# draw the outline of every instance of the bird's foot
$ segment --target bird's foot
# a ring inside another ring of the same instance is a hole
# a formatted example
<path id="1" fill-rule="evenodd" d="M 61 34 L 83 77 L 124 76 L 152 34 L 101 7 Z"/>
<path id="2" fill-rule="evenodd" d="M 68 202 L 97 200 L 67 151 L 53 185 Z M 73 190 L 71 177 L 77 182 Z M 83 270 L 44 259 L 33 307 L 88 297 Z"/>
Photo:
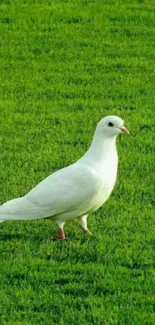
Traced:
<path id="1" fill-rule="evenodd" d="M 80 225 L 80 227 L 84 232 L 85 233 L 90 233 L 88 234 L 92 235 L 91 231 L 87 228 L 86 229 L 84 228 Z"/>
<path id="2" fill-rule="evenodd" d="M 90 234 L 91 236 L 92 234 L 92 233 L 88 228 L 84 231 Z"/>
<path id="3" fill-rule="evenodd" d="M 53 241 L 60 240 L 65 240 L 66 239 L 65 234 L 63 230 L 64 229 L 58 228 L 58 234 L 60 234 L 56 237 L 53 237 Z"/>
<path id="4" fill-rule="evenodd" d="M 65 240 L 66 238 L 67 237 L 63 237 L 63 238 L 59 236 L 55 237 L 52 237 L 53 242 L 54 241 L 61 240 Z"/>

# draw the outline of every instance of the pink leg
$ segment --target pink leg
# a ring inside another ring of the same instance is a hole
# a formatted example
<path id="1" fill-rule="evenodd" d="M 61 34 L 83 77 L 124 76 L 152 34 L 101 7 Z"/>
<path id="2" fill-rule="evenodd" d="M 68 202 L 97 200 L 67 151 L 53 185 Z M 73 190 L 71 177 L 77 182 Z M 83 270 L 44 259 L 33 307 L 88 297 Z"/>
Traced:
<path id="1" fill-rule="evenodd" d="M 58 236 L 57 237 L 53 237 L 54 242 L 55 241 L 59 239 L 64 240 L 66 239 L 65 234 L 63 228 L 64 223 L 57 222 L 58 228 Z"/>
<path id="2" fill-rule="evenodd" d="M 63 240 L 65 239 L 65 234 L 63 229 L 59 228 L 58 227 L 59 238 Z"/>

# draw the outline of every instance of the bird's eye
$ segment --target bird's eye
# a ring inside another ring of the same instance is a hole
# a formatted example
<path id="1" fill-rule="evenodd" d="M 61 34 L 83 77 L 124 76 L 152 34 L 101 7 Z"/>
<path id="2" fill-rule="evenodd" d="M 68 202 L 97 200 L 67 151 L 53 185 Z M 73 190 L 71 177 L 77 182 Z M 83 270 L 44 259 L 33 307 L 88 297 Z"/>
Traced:
<path id="1" fill-rule="evenodd" d="M 110 123 L 109 121 L 108 126 L 112 127 L 114 125 L 111 121 Z"/>

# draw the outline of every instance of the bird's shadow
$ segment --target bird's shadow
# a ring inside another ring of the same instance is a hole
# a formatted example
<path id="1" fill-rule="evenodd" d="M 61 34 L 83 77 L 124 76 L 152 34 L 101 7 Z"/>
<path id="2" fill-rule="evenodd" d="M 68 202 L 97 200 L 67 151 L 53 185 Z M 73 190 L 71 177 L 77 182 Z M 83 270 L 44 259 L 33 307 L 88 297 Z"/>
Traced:
<path id="1" fill-rule="evenodd" d="M 4 234 L 0 234 L 0 240 L 5 240 L 18 239 L 23 238 L 23 235 L 21 234 L 16 234 L 6 233 Z"/>
<path id="2" fill-rule="evenodd" d="M 9 228 L 8 230 L 0 229 L 0 242 L 4 241 L 15 241 L 19 240 L 29 241 L 29 240 L 33 242 L 36 241 L 42 242 L 46 240 L 47 238 L 54 242 L 53 238 L 57 237 L 57 229 L 44 228 L 44 231 L 40 229 L 39 224 L 37 227 L 31 228 L 27 227 L 24 225 L 22 229 L 12 229 L 12 233 Z M 73 240 L 73 239 L 79 241 L 79 240 L 83 243 L 87 241 L 92 240 L 94 236 L 91 236 L 86 233 L 81 232 L 81 228 L 80 231 L 73 232 L 75 231 L 73 230 L 68 233 L 67 231 L 67 234 L 65 242 L 69 242 Z M 63 241 L 59 241 L 57 242 L 61 242 Z"/>
<path id="3" fill-rule="evenodd" d="M 50 236 L 52 231 L 51 229 L 51 233 L 49 228 L 47 231 L 46 227 L 41 230 L 40 231 L 40 226 L 39 224 L 36 228 L 36 223 L 34 222 L 27 225 L 25 224 L 27 223 L 22 222 L 22 226 L 21 224 L 18 229 L 16 227 L 12 229 L 4 229 L 6 228 L 2 226 L 2 227 L 0 230 L 0 241 L 19 240 L 29 240 L 36 241 L 34 240 L 43 241 L 48 235 L 49 232 L 49 238 Z M 44 229 L 44 231 L 42 230 Z M 29 227 L 30 226 L 32 227 Z"/>
<path id="4" fill-rule="evenodd" d="M 44 238 L 45 237 L 40 234 L 32 234 L 34 235 L 27 233 L 15 233 L 17 234 L 11 233 L 2 233 L 4 234 L 0 234 L 0 241 L 5 241 L 16 240 L 20 240 L 22 239 L 27 240 L 31 238 L 31 240 L 38 240 L 42 241 Z"/>
<path id="5" fill-rule="evenodd" d="M 44 235 L 39 233 L 35 234 L 25 233 L 2 233 L 4 234 L 0 234 L 0 242 L 13 241 L 20 240 L 25 241 L 32 240 L 30 241 L 35 242 L 37 241 L 42 242 L 45 240 L 45 236 Z M 76 238 L 74 236 L 74 241 L 81 241 L 81 244 L 85 244 L 83 243 L 88 242 L 91 240 L 91 241 L 95 239 L 94 236 L 90 236 L 90 237 L 85 235 L 83 236 L 82 237 L 77 235 Z M 66 237 L 66 240 L 64 241 L 56 241 L 52 239 L 56 237 L 56 233 L 52 232 L 49 236 L 50 241 L 54 243 L 55 242 L 59 242 L 63 243 L 64 242 L 68 243 L 73 240 L 73 237 L 71 235 Z"/>

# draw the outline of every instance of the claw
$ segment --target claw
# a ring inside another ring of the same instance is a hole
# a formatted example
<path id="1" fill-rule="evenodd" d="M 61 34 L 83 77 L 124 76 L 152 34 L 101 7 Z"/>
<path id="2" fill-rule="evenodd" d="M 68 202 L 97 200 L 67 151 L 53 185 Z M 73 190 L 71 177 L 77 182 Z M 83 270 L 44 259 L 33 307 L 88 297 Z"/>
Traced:
<path id="1" fill-rule="evenodd" d="M 54 241 L 61 240 L 66 240 L 65 236 L 64 238 L 63 238 L 59 236 L 55 237 L 52 237 L 53 242 Z"/>
<path id="2" fill-rule="evenodd" d="M 92 232 L 88 229 L 86 229 L 85 232 L 90 233 L 88 234 L 92 235 Z"/>

